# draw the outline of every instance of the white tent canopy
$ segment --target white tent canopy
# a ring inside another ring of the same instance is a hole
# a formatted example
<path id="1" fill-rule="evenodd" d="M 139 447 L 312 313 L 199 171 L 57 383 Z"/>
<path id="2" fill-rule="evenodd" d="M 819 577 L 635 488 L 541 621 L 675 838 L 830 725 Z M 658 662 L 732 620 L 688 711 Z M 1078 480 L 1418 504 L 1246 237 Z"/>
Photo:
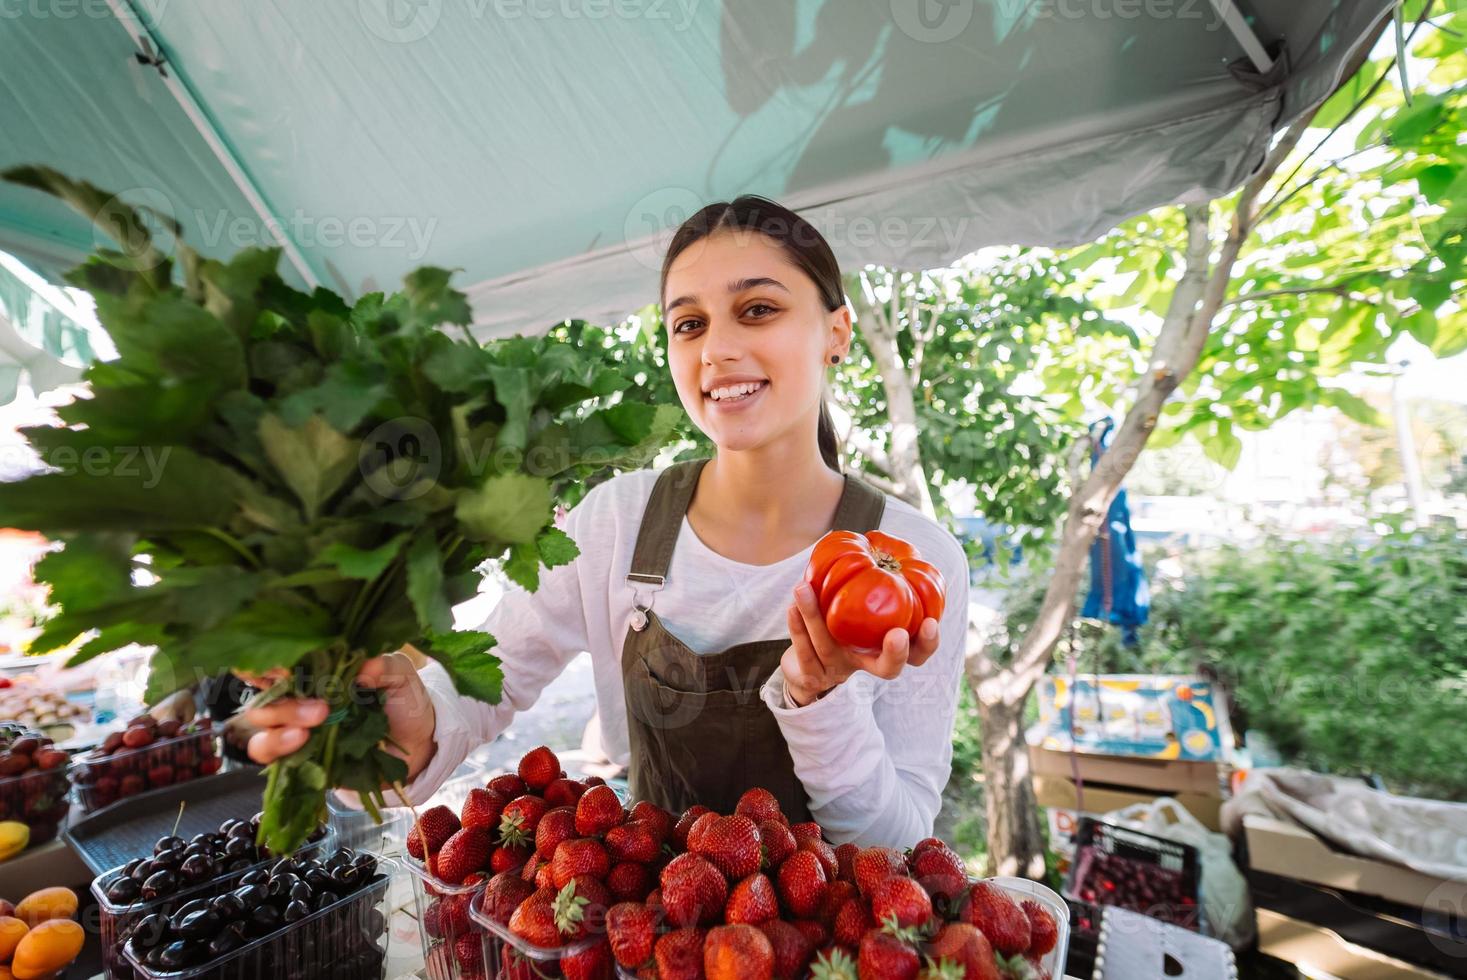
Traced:
<path id="1" fill-rule="evenodd" d="M 330 2 L 207 0 L 75 0 L 76 16 L 59 17 L 60 4 L 25 6 L 0 29 L 0 167 L 42 162 L 174 216 L 192 244 L 211 255 L 278 240 L 299 283 L 325 283 L 350 295 L 391 285 L 421 263 L 458 268 L 482 334 L 538 330 L 567 316 L 609 320 L 654 301 L 662 247 L 671 230 L 701 204 L 753 191 L 798 208 L 829 236 L 842 262 L 937 267 L 986 244 L 1075 244 L 1156 205 L 1224 194 L 1248 177 L 1277 129 L 1327 96 L 1393 5 L 1390 0 L 342 0 Z M 0 186 L 0 246 L 53 276 L 94 247 L 91 229 L 55 202 L 24 188 Z"/>

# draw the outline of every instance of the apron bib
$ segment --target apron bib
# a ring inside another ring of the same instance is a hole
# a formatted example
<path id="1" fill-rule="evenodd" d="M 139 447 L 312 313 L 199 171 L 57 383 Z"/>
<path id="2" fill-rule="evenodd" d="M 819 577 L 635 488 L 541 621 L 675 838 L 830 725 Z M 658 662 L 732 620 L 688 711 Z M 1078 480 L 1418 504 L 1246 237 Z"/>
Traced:
<path id="1" fill-rule="evenodd" d="M 673 465 L 660 474 L 644 511 L 627 580 L 636 597 L 621 659 L 629 735 L 629 787 L 633 799 L 650 801 L 676 815 L 696 802 L 728 815 L 744 791 L 759 785 L 771 791 L 792 823 L 810 819 L 808 803 L 777 721 L 758 694 L 791 643 L 788 638 L 739 644 L 718 652 L 703 654 L 693 651 L 665 628 L 652 608 L 655 593 L 663 587 L 681 526 L 706 458 Z M 878 528 L 885 503 L 884 494 L 848 473 L 832 527 L 864 533 Z"/>

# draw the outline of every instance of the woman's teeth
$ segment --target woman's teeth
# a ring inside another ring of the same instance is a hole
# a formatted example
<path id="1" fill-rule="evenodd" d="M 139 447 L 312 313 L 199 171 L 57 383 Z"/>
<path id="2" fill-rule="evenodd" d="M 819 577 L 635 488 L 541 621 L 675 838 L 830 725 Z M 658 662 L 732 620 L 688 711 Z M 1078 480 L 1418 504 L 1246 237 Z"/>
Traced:
<path id="1" fill-rule="evenodd" d="M 761 389 L 767 382 L 762 381 L 758 382 L 743 383 L 710 389 L 709 396 L 713 401 L 735 401 L 745 398 Z"/>

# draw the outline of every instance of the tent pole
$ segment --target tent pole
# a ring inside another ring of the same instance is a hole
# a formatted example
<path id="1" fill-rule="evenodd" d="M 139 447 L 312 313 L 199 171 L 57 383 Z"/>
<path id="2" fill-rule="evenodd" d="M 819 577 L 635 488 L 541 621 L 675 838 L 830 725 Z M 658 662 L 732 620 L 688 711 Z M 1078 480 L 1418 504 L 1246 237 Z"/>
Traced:
<path id="1" fill-rule="evenodd" d="M 1230 32 L 1240 44 L 1260 74 L 1266 75 L 1273 70 L 1274 62 L 1252 28 L 1247 22 L 1233 0 L 1211 0 L 1211 4 Z"/>
<path id="2" fill-rule="evenodd" d="M 276 218 L 263 196 L 193 93 L 176 71 L 169 72 L 161 62 L 157 67 L 164 84 L 268 231 L 277 241 L 288 259 L 312 290 L 322 284 L 296 244 L 287 234 L 283 223 Z M 155 51 L 160 59 L 165 49 L 128 0 L 107 0 L 109 8 L 144 56 Z"/>

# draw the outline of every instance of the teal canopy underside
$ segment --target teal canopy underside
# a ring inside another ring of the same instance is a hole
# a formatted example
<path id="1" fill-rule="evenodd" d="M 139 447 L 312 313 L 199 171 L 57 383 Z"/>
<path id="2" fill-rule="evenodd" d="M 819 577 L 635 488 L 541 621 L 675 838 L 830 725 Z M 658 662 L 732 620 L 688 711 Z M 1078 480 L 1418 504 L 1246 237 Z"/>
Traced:
<path id="1" fill-rule="evenodd" d="M 655 300 L 661 251 L 672 228 L 700 205 L 746 192 L 765 194 L 796 208 L 825 232 L 843 263 L 935 267 L 988 244 L 1075 244 L 1160 203 L 1202 199 L 1231 191 L 1256 168 L 1274 131 L 1324 98 L 1391 8 L 1390 0 L 1240 0 L 1236 9 L 1277 65 L 1265 75 L 1221 17 L 1220 0 L 141 0 L 0 0 L 0 167 L 41 162 L 174 216 L 190 243 L 213 256 L 284 238 L 298 254 L 297 283 L 320 282 L 350 295 L 394 285 L 418 264 L 457 267 L 482 335 L 537 330 L 566 317 L 616 318 Z M 0 185 L 0 245 L 53 279 L 97 244 L 88 224 L 39 192 Z"/>

